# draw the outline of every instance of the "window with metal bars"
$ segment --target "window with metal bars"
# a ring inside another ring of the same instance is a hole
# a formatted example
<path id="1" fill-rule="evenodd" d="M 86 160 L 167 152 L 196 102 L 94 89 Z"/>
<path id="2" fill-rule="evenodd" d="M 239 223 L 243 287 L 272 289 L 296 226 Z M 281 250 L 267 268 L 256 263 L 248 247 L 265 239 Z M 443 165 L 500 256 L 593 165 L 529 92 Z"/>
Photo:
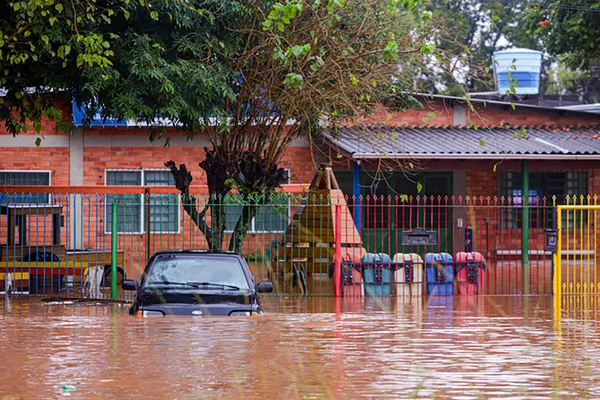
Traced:
<path id="1" fill-rule="evenodd" d="M 4 170 L 0 172 L 0 187 L 5 186 L 49 186 L 51 181 L 51 171 L 20 171 Z M 48 204 L 50 201 L 50 194 L 35 194 L 15 193 L 13 194 L 6 194 L 2 195 L 3 199 L 2 203 L 21 204 Z"/>
<path id="2" fill-rule="evenodd" d="M 582 204 L 581 195 L 587 195 L 588 185 L 588 175 L 586 171 L 567 171 L 563 172 L 543 171 L 529 172 L 529 191 L 530 219 L 529 224 L 531 228 L 544 228 L 552 226 L 552 208 L 554 200 L 556 205 L 573 204 Z M 504 172 L 499 175 L 500 195 L 505 197 L 503 210 L 504 228 L 521 228 L 523 223 L 523 209 L 522 176 L 521 172 Z M 569 217 L 565 217 L 564 226 L 575 227 L 581 227 L 587 220 L 586 213 L 578 213 Z M 582 203 L 587 204 L 585 196 Z"/>
<path id="3" fill-rule="evenodd" d="M 284 232 L 289 223 L 290 209 L 290 200 L 285 196 L 266 196 L 261 200 L 267 204 L 257 204 L 256 216 L 251 220 L 248 232 L 255 233 L 273 233 Z M 225 202 L 226 209 L 225 213 L 226 217 L 225 223 L 227 232 L 233 232 L 238 221 L 242 214 L 244 200 L 240 197 L 234 194 L 226 195 Z M 290 171 L 286 168 L 287 178 L 283 184 L 288 184 Z"/>
<path id="4" fill-rule="evenodd" d="M 118 233 L 145 233 L 149 222 L 150 233 L 178 233 L 180 228 L 180 217 L 179 196 L 175 194 L 151 194 L 148 199 L 144 195 L 132 194 L 108 194 L 105 203 L 105 232 L 109 233 L 111 229 L 112 218 L 111 207 L 115 201 L 119 202 L 117 224 Z M 105 182 L 107 186 L 175 186 L 174 178 L 169 170 L 105 170 Z"/>
<path id="5" fill-rule="evenodd" d="M 421 227 L 430 230 L 449 227 L 448 205 L 444 197 L 451 193 L 451 181 L 447 173 L 437 173 L 416 175 L 409 178 L 403 173 L 394 173 L 376 174 L 372 172 L 364 172 L 361 176 L 361 190 L 362 198 L 354 199 L 359 203 L 363 229 L 389 229 L 406 230 Z M 353 177 L 351 172 L 336 172 L 336 178 L 341 190 L 346 195 L 349 209 L 353 213 Z M 416 182 L 423 182 L 423 189 L 419 193 Z"/>

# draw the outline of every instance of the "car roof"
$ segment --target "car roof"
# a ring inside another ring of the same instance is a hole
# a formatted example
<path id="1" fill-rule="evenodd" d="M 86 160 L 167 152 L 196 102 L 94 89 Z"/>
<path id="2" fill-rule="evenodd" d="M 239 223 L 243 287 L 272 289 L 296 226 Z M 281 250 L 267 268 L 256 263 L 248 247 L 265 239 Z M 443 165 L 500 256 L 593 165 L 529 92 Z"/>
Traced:
<path id="1" fill-rule="evenodd" d="M 240 254 L 236 252 L 226 251 L 197 250 L 163 250 L 154 253 L 148 262 L 146 266 L 145 271 L 151 267 L 151 262 L 161 255 L 203 255 L 216 256 L 220 255 L 239 258 L 241 261 L 241 266 L 247 279 L 251 282 L 253 282 L 253 278 L 246 261 L 244 257 Z"/>
<path id="2" fill-rule="evenodd" d="M 178 255 L 176 254 L 187 255 L 201 254 L 210 255 L 222 255 L 237 256 L 242 257 L 239 253 L 231 251 L 223 251 L 201 250 L 164 250 L 155 252 L 153 256 L 162 255 Z"/>

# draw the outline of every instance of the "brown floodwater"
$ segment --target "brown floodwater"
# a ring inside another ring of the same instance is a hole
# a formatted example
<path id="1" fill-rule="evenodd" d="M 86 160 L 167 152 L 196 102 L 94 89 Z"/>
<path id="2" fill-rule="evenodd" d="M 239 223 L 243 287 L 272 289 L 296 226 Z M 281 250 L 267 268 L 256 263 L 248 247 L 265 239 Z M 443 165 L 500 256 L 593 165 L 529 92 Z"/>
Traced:
<path id="1" fill-rule="evenodd" d="M 600 398 L 600 343 L 598 299 L 564 299 L 561 312 L 555 312 L 551 296 L 514 297 L 498 296 L 399 299 L 379 298 L 337 300 L 333 298 L 270 297 L 263 300 L 267 314 L 260 317 L 215 318 L 211 317 L 171 318 L 138 318 L 127 315 L 127 306 L 80 304 L 54 304 L 26 298 L 1 296 L 0 301 L 0 399 L 49 399 L 69 397 L 75 399 L 199 399 L 260 398 L 264 399 L 431 398 L 473 399 L 484 398 Z M 71 385 L 76 390 L 64 391 L 62 385 Z"/>

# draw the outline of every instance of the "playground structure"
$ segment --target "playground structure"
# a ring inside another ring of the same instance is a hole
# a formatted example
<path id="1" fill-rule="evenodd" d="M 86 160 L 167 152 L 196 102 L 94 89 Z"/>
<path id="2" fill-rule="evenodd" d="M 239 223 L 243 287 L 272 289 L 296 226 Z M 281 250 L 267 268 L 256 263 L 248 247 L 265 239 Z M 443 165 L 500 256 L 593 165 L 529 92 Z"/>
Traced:
<path id="1" fill-rule="evenodd" d="M 363 246 L 362 240 L 345 198 L 329 165 L 322 165 L 294 214 L 285 234 L 283 244 L 277 240 L 269 252 L 270 278 L 283 278 L 283 284 L 297 287 L 300 294 L 307 294 L 309 280 L 325 276 L 333 280 L 334 286 L 340 285 L 339 293 L 344 295 L 409 296 L 467 294 L 483 293 L 483 273 L 473 271 L 474 259 L 479 272 L 485 269 L 485 258 L 479 252 L 457 253 L 459 264 L 452 264 L 452 255 L 427 253 L 428 274 L 425 274 L 425 264 L 422 256 L 415 252 L 397 253 L 391 258 L 387 253 L 369 253 Z M 415 249 L 419 246 L 437 246 L 437 241 L 432 232 L 417 228 L 403 233 L 403 245 Z M 340 260 L 336 268 L 336 258 L 339 254 Z M 460 283 L 455 289 L 453 282 Z"/>
<path id="2" fill-rule="evenodd" d="M 322 165 L 313 180 L 301 203 L 294 214 L 286 231 L 283 244 L 279 243 L 271 252 L 270 268 L 272 277 L 283 276 L 284 281 L 293 283 L 297 282 L 301 293 L 306 293 L 307 289 L 306 281 L 317 276 L 324 277 L 329 274 L 330 266 L 334 260 L 336 239 L 340 241 L 341 248 L 340 252 L 347 258 L 361 257 L 367 252 L 362 246 L 362 241 L 347 206 L 345 198 L 329 165 Z M 359 275 L 352 280 L 353 284 L 359 284 L 363 281 Z M 336 220 L 336 209 L 341 210 L 341 214 Z M 336 232 L 341 236 L 337 239 Z"/>

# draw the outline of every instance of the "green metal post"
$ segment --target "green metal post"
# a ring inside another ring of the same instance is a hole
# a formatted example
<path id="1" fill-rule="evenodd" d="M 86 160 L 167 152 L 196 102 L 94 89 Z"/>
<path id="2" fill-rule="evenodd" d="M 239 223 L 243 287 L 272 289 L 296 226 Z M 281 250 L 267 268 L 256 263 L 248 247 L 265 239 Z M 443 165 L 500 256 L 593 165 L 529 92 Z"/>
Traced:
<path id="1" fill-rule="evenodd" d="M 529 264 L 529 239 L 530 233 L 529 228 L 530 224 L 529 195 L 529 169 L 528 160 L 522 160 L 522 185 L 523 205 L 522 238 L 522 258 L 523 270 L 524 294 L 529 294 L 530 283 Z"/>
<path id="2" fill-rule="evenodd" d="M 116 301 L 117 297 L 117 261 L 118 239 L 118 227 L 117 223 L 118 213 L 118 204 L 114 201 L 112 205 L 111 234 L 111 299 Z"/>

